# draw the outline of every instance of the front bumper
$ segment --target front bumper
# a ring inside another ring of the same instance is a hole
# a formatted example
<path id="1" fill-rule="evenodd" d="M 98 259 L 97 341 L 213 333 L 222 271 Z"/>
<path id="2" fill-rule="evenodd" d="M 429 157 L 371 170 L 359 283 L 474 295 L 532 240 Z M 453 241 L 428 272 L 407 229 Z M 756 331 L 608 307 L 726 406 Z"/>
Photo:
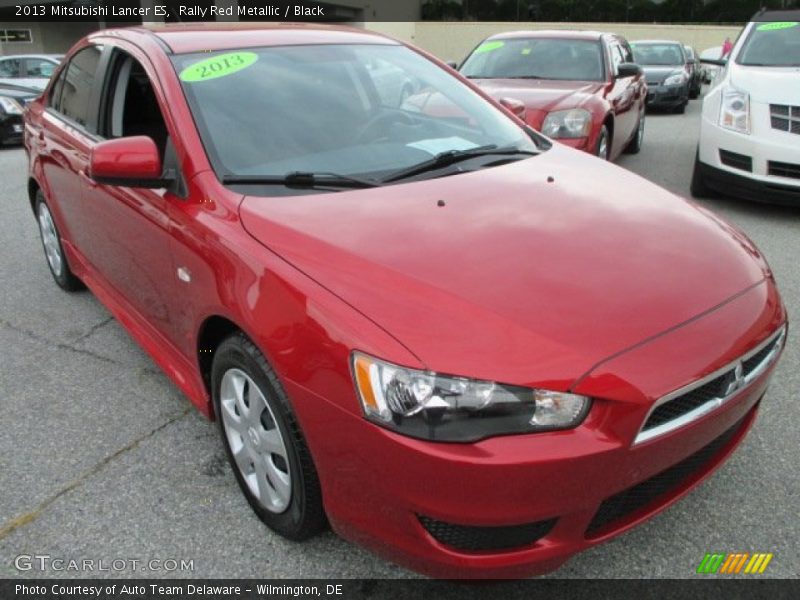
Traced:
<path id="1" fill-rule="evenodd" d="M 774 202 L 800 206 L 800 135 L 772 129 L 762 124 L 769 123 L 768 107 L 754 103 L 752 109 L 753 133 L 749 135 L 738 133 L 721 127 L 704 116 L 701 127 L 699 151 L 699 167 L 707 185 L 722 193 L 755 201 Z M 774 164 L 784 165 L 783 173 L 791 173 L 796 170 L 797 177 L 776 176 Z"/>
<path id="2" fill-rule="evenodd" d="M 654 85 L 648 84 L 647 105 L 648 108 L 669 108 L 679 106 L 688 102 L 689 98 L 689 86 L 686 82 L 685 84 L 674 86 Z"/>
<path id="3" fill-rule="evenodd" d="M 372 424 L 298 384 L 287 382 L 287 390 L 295 405 L 314 408 L 302 421 L 321 479 L 327 514 L 335 532 L 393 561 L 431 576 L 449 578 L 511 578 L 538 575 L 558 568 L 575 553 L 616 536 L 671 505 L 719 467 L 748 432 L 771 377 L 774 365 L 716 410 L 674 431 L 638 444 L 634 441 L 656 399 L 720 368 L 754 348 L 782 325 L 786 316 L 773 284 L 764 282 L 711 314 L 601 365 L 574 388 L 575 392 L 596 398 L 586 421 L 575 430 L 491 438 L 474 444 L 433 443 L 402 436 Z M 627 383 L 639 377 L 643 381 L 635 386 Z"/>

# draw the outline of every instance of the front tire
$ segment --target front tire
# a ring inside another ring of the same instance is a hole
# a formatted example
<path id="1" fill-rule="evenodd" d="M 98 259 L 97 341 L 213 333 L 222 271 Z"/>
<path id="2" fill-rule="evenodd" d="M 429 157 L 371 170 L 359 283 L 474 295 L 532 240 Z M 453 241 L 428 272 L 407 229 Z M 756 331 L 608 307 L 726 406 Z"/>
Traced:
<path id="1" fill-rule="evenodd" d="M 611 152 L 611 138 L 607 126 L 603 125 L 596 144 L 595 155 L 604 160 L 608 160 Z"/>
<path id="2" fill-rule="evenodd" d="M 690 190 L 693 197 L 698 198 L 709 198 L 713 193 L 706 183 L 702 174 L 702 170 L 699 158 L 699 148 L 695 158 L 692 180 L 691 178 Z"/>
<path id="3" fill-rule="evenodd" d="M 252 509 L 263 523 L 282 536 L 295 541 L 308 539 L 323 530 L 327 523 L 324 511 L 320 484 L 311 456 L 287 397 L 274 372 L 254 344 L 241 332 L 225 338 L 215 353 L 212 369 L 212 396 L 225 450 L 239 485 Z"/>
<path id="4" fill-rule="evenodd" d="M 72 292 L 83 289 L 84 285 L 74 274 L 70 268 L 63 250 L 60 236 L 51 212 L 42 192 L 38 190 L 35 197 L 35 210 L 42 243 L 49 269 L 54 280 L 59 287 L 65 291 Z"/>
<path id="5" fill-rule="evenodd" d="M 638 123 L 636 132 L 633 138 L 629 143 L 625 150 L 625 154 L 638 154 L 641 150 L 643 143 L 646 119 L 645 111 L 642 111 Z"/>

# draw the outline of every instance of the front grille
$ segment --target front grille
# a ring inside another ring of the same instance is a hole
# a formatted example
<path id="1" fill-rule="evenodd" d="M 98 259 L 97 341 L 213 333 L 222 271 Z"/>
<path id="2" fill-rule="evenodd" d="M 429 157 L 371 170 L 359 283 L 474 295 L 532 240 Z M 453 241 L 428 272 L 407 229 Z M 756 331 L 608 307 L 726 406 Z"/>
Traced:
<path id="1" fill-rule="evenodd" d="M 770 105 L 770 115 L 772 128 L 783 131 L 795 134 L 800 134 L 800 106 L 778 105 Z"/>
<path id="2" fill-rule="evenodd" d="M 768 161 L 768 175 L 790 178 L 800 179 L 800 164 L 784 163 L 782 162 Z"/>
<path id="3" fill-rule="evenodd" d="M 753 168 L 753 164 L 752 157 L 731 152 L 724 150 L 720 150 L 719 153 L 721 162 L 725 165 L 734 168 L 749 172 L 752 172 Z"/>
<path id="4" fill-rule="evenodd" d="M 530 546 L 549 533 L 557 522 L 557 518 L 525 524 L 509 526 L 490 527 L 458 525 L 445 522 L 421 515 L 417 515 L 419 520 L 429 534 L 441 544 L 460 550 L 473 552 L 486 551 L 500 551 Z"/>
<path id="5" fill-rule="evenodd" d="M 659 406 L 652 412 L 642 430 L 646 431 L 678 418 L 714 399 L 724 397 L 730 377 L 730 372 L 726 372 L 708 383 Z"/>
<path id="6" fill-rule="evenodd" d="M 742 419 L 715 440 L 680 462 L 652 477 L 607 499 L 603 502 L 586 530 L 586 537 L 593 537 L 637 511 L 656 504 L 661 499 L 678 489 L 693 476 L 701 472 L 711 464 L 721 450 L 727 445 L 740 429 L 744 420 Z"/>
<path id="7" fill-rule="evenodd" d="M 777 357 L 778 346 L 782 344 L 785 338 L 785 329 L 777 333 L 761 348 L 751 355 L 747 355 L 714 375 L 711 379 L 684 392 L 657 405 L 648 417 L 636 441 L 641 442 L 656 436 L 656 428 L 663 427 L 668 430 L 670 424 L 698 409 L 705 407 L 711 410 L 740 391 L 743 385 L 749 384 L 771 364 L 768 359 Z"/>

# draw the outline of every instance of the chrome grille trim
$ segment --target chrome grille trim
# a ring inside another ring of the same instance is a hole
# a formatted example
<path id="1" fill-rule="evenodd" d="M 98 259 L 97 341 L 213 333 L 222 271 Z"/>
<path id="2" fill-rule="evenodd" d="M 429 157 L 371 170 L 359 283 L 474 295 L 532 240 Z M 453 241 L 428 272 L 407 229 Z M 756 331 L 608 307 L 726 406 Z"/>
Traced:
<path id="1" fill-rule="evenodd" d="M 796 134 L 800 134 L 800 106 L 780 105 L 770 104 L 770 116 L 772 128 L 777 130 Z"/>
<path id="2" fill-rule="evenodd" d="M 714 411 L 747 389 L 751 384 L 774 364 L 785 344 L 787 329 L 785 325 L 770 337 L 738 359 L 703 378 L 660 398 L 652 407 L 643 421 L 641 428 L 634 440 L 633 445 L 637 445 L 661 436 L 681 428 Z M 772 344 L 772 348 L 759 363 L 755 365 L 746 373 L 742 373 L 741 385 L 732 389 L 724 397 L 714 397 L 696 408 L 674 419 L 652 428 L 644 429 L 654 411 L 660 406 L 683 396 L 724 375 L 744 370 L 744 363 Z"/>

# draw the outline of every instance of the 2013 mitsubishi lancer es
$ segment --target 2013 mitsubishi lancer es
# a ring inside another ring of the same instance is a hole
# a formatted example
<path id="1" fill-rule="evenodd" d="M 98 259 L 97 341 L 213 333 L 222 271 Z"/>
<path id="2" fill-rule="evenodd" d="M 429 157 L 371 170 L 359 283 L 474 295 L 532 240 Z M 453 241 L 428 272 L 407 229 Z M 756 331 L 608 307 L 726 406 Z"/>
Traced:
<path id="1" fill-rule="evenodd" d="M 767 261 L 741 231 L 701 208 L 602 160 L 547 140 L 438 60 L 414 48 L 364 30 L 306 25 L 235 27 L 193 25 L 101 31 L 73 47 L 42 97 L 26 109 L 25 144 L 30 156 L 28 192 L 52 276 L 65 291 L 87 285 L 201 411 L 219 422 L 221 436 L 243 495 L 263 522 L 287 539 L 304 540 L 329 524 L 342 536 L 421 573 L 446 577 L 508 577 L 538 574 L 558 567 L 573 554 L 627 530 L 673 503 L 721 465 L 750 429 L 786 339 L 786 314 Z"/>

